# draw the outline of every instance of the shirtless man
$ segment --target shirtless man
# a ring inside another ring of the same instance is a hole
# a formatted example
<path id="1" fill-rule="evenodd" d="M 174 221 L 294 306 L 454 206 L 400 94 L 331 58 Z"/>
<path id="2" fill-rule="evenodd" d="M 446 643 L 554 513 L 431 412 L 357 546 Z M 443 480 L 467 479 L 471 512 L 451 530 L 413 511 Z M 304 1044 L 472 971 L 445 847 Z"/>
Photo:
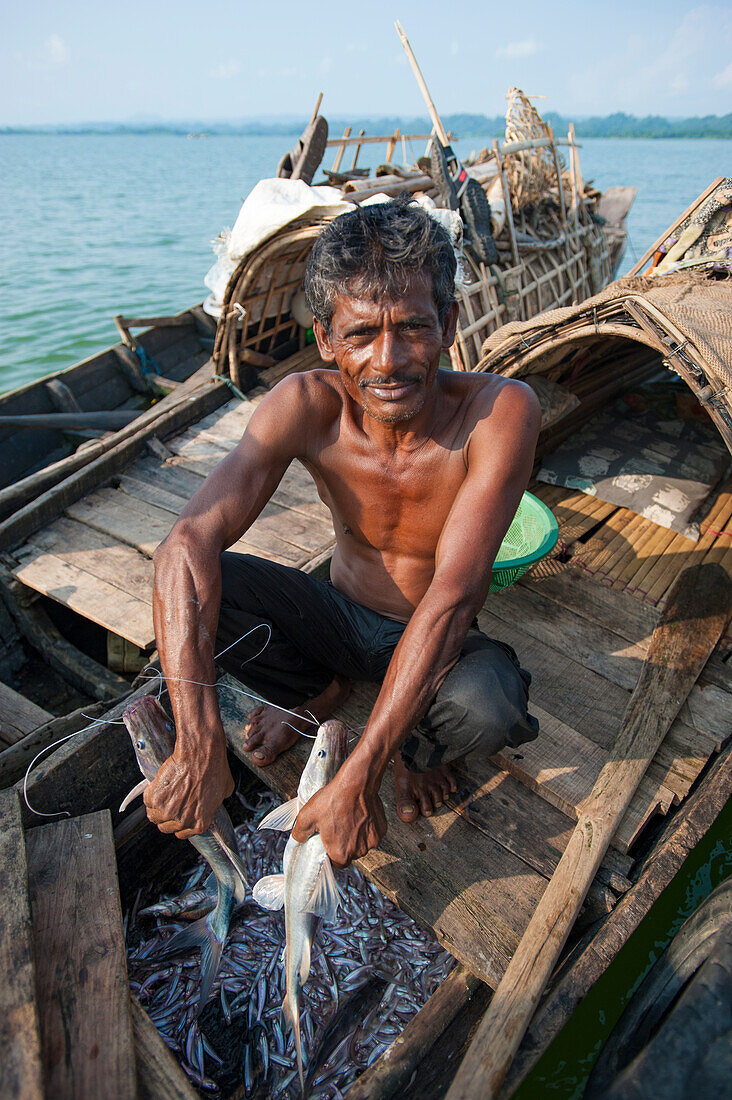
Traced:
<path id="1" fill-rule="evenodd" d="M 454 297 L 455 257 L 446 232 L 418 206 L 401 200 L 356 210 L 333 221 L 315 243 L 305 283 L 321 358 L 337 368 L 287 376 L 260 402 L 239 445 L 206 480 L 155 555 L 154 625 L 178 729 L 175 750 L 145 794 L 149 818 L 182 839 L 205 829 L 218 805 L 233 789 L 215 690 L 181 681 L 215 682 L 214 657 L 252 627 L 254 632 L 223 656 L 221 662 L 272 703 L 322 721 L 346 697 L 352 680 L 384 680 L 378 698 L 356 746 L 332 782 L 315 795 L 301 811 L 293 835 L 301 841 L 318 831 L 333 862 L 341 867 L 379 843 L 387 827 L 379 792 L 388 763 L 393 759 L 398 813 L 407 822 L 432 813 L 455 787 L 448 763 L 481 746 L 488 754 L 536 737 L 537 723 L 527 712 L 529 678 L 509 647 L 480 633 L 475 618 L 488 592 L 492 564 L 530 475 L 540 423 L 539 405 L 529 386 L 496 376 L 439 370 L 440 355 L 453 343 L 458 313 Z M 333 518 L 336 540 L 329 582 L 250 556 L 222 553 L 252 525 L 295 458 L 307 468 Z M 266 765 L 298 738 L 298 719 L 271 706 L 257 708 L 247 728 L 247 746 L 257 764 Z"/>

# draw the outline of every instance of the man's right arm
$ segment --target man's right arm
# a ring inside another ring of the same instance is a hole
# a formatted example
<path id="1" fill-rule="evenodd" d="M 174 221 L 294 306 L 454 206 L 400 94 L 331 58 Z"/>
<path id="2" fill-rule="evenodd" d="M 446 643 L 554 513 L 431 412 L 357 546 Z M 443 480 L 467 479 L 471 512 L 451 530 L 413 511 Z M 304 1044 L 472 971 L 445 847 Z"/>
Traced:
<path id="1" fill-rule="evenodd" d="M 246 532 L 274 492 L 292 459 L 303 453 L 305 445 L 303 429 L 308 383 L 299 375 L 284 380 L 259 404 L 238 447 L 218 465 L 192 499 L 154 556 L 153 618 L 157 645 L 172 704 L 177 733 L 175 751 L 144 795 L 149 817 L 165 832 L 175 832 L 181 839 L 205 830 L 220 803 L 233 790 L 215 688 L 196 686 L 215 684 L 214 650 L 221 598 L 220 554 Z"/>

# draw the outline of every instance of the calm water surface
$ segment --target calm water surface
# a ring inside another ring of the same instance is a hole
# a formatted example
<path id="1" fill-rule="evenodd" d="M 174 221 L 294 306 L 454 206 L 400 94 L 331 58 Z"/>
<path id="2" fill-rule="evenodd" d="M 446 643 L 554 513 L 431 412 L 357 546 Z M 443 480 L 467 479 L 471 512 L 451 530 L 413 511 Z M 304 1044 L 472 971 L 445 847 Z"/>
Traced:
<path id="1" fill-rule="evenodd" d="M 117 341 L 112 315 L 157 315 L 184 309 L 204 297 L 203 278 L 212 261 L 211 242 L 224 226 L 232 226 L 243 198 L 258 179 L 274 173 L 278 159 L 290 142 L 282 137 L 213 137 L 196 141 L 177 136 L 0 135 L 0 211 L 3 226 L 0 268 L 0 392 L 69 365 Z M 582 174 L 601 188 L 632 183 L 640 188 L 629 224 L 632 245 L 638 256 L 717 174 L 732 174 L 730 141 L 642 141 L 585 139 L 581 153 Z M 456 146 L 464 155 L 488 141 L 472 137 Z M 624 271 L 633 264 L 633 247 L 626 252 Z"/>

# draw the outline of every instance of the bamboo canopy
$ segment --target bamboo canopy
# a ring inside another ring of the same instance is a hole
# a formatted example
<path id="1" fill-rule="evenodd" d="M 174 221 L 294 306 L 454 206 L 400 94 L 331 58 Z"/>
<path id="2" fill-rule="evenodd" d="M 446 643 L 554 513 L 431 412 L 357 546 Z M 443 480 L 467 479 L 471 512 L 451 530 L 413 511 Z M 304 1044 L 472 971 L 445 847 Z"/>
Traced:
<path id="1" fill-rule="evenodd" d="M 528 321 L 509 324 L 486 339 L 477 369 L 520 378 L 529 374 L 547 374 L 554 380 L 566 380 L 567 373 L 581 368 L 584 377 L 592 371 L 597 388 L 620 368 L 619 379 L 627 378 L 629 345 L 644 353 L 651 370 L 662 364 L 682 377 L 710 415 L 728 447 L 732 451 L 732 279 L 711 277 L 702 273 L 680 272 L 663 277 L 637 276 L 622 278 L 580 305 L 551 311 Z M 647 360 L 647 348 L 658 354 Z"/>

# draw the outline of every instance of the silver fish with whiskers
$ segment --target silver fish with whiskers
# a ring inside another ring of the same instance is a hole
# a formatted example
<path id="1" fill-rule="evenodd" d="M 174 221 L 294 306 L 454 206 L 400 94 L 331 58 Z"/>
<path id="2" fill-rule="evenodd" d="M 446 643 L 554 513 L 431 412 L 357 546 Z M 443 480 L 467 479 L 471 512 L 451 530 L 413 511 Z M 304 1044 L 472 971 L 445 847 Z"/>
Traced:
<path id="1" fill-rule="evenodd" d="M 217 902 L 213 911 L 173 936 L 164 946 L 164 954 L 169 955 L 193 948 L 199 948 L 201 953 L 199 1013 L 207 1002 L 220 960 L 234 905 L 244 901 L 248 887 L 245 869 L 237 850 L 237 840 L 230 817 L 224 807 L 219 806 L 209 829 L 201 834 L 190 837 L 190 842 L 205 858 L 212 870 L 211 885 L 218 888 Z M 131 738 L 138 765 L 144 778 L 128 795 L 120 807 L 120 811 L 155 778 L 160 767 L 172 754 L 175 744 L 175 728 L 159 703 L 152 696 L 146 695 L 133 700 L 123 712 L 122 718 Z"/>
<path id="2" fill-rule="evenodd" d="M 298 1072 L 304 1094 L 304 1082 L 300 1020 L 300 992 L 310 973 L 312 944 L 320 917 L 332 921 L 336 918 L 340 896 L 331 864 L 320 836 L 316 834 L 303 843 L 298 843 L 290 835 L 283 855 L 283 873 L 263 877 L 253 887 L 253 898 L 263 907 L 272 910 L 284 907 L 286 932 L 285 962 L 286 991 L 281 1011 L 294 1031 Z M 315 793 L 331 781 L 345 758 L 347 734 L 345 726 L 337 720 L 328 720 L 319 727 L 309 758 L 301 777 L 296 798 L 272 811 L 263 818 L 258 829 L 291 830 L 300 810 Z"/>

